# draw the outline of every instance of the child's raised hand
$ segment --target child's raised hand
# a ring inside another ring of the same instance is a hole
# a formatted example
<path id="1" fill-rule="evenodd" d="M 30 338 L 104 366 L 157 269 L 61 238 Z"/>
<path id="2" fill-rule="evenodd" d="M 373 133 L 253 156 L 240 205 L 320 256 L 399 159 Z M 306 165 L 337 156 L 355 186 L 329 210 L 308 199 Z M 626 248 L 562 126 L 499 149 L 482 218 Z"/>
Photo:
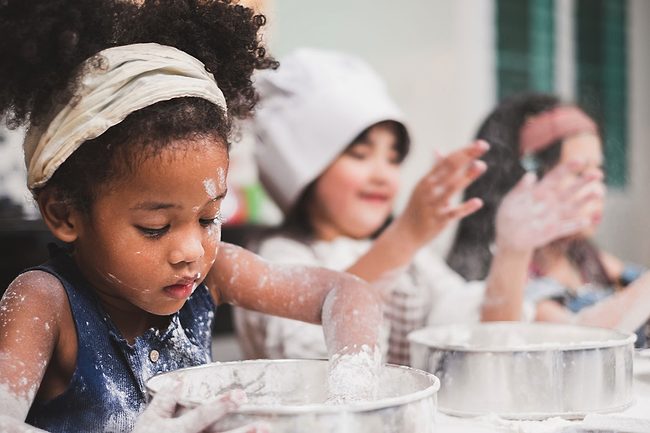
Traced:
<path id="1" fill-rule="evenodd" d="M 519 251 L 530 251 L 543 246 L 557 239 L 575 234 L 589 226 L 592 222 L 587 212 L 594 200 L 601 200 L 605 193 L 600 170 L 586 171 L 583 163 L 573 161 L 557 166 L 538 182 L 534 173 L 527 173 L 504 198 L 497 212 L 496 221 L 496 247 Z"/>
<path id="2" fill-rule="evenodd" d="M 234 390 L 224 394 L 215 400 L 208 401 L 179 416 L 175 415 L 177 409 L 178 399 L 177 386 L 173 386 L 159 392 L 152 400 L 148 407 L 139 417 L 132 433 L 197 433 L 206 431 L 217 433 L 209 427 L 225 415 L 247 401 L 245 393 L 241 390 Z M 223 433 L 262 433 L 270 431 L 266 425 L 255 424 Z"/>
<path id="3" fill-rule="evenodd" d="M 452 221 L 463 218 L 479 209 L 482 205 L 482 200 L 474 198 L 457 205 L 452 205 L 450 201 L 454 195 L 462 191 L 486 170 L 486 164 L 482 161 L 476 160 L 489 149 L 489 144 L 481 139 L 467 146 L 438 159 L 431 170 L 419 181 L 412 193 L 406 208 L 396 223 L 400 226 L 407 238 L 422 245 L 426 244 L 438 234 Z"/>

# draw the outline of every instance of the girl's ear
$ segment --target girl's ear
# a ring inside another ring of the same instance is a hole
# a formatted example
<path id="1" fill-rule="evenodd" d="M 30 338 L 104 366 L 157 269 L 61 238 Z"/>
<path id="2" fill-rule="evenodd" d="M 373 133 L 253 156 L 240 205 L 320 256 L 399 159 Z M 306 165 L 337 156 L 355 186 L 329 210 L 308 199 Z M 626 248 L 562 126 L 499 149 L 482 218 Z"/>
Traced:
<path id="1" fill-rule="evenodd" d="M 71 243 L 77 239 L 80 233 L 81 225 L 81 218 L 80 213 L 69 204 L 61 200 L 53 191 L 47 190 L 43 190 L 39 195 L 37 200 L 42 217 L 49 229 L 57 239 L 67 243 Z"/>

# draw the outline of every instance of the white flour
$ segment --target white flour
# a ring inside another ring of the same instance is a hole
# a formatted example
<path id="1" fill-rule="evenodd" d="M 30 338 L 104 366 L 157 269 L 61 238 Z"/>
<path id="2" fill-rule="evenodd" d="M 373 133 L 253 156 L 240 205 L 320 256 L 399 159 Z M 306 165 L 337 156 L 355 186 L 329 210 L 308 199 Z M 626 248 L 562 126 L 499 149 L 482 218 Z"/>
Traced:
<path id="1" fill-rule="evenodd" d="M 28 412 L 33 395 L 19 395 L 12 391 L 12 387 L 6 384 L 0 384 L 0 406 L 2 409 L 2 414 L 18 419 L 24 419 Z M 35 394 L 35 388 L 34 391 L 30 393 Z"/>
<path id="2" fill-rule="evenodd" d="M 204 189 L 207 195 L 212 198 L 217 196 L 217 185 L 214 179 L 205 178 L 203 182 Z"/>
<path id="3" fill-rule="evenodd" d="M 123 387 L 118 386 L 111 378 L 102 372 L 104 379 L 110 393 L 118 398 L 118 402 L 120 406 L 120 410 L 110 416 L 108 421 L 104 426 L 104 432 L 109 433 L 120 433 L 123 429 L 124 420 L 135 420 L 143 409 L 141 406 L 138 410 L 132 410 L 129 405 L 129 399 L 127 394 Z"/>
<path id="4" fill-rule="evenodd" d="M 328 402 L 338 404 L 356 401 L 369 401 L 376 400 L 378 392 L 381 363 L 381 351 L 377 348 L 371 348 L 364 345 L 357 352 L 354 347 L 346 353 L 334 355 L 330 362 L 330 369 L 328 374 L 329 394 Z"/>

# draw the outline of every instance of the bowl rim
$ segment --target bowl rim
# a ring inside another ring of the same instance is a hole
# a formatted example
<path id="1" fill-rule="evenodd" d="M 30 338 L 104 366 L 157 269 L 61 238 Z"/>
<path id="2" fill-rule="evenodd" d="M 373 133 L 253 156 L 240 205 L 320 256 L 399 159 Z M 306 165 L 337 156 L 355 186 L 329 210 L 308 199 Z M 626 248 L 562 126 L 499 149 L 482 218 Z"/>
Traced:
<path id="1" fill-rule="evenodd" d="M 622 403 L 605 407 L 598 409 L 593 409 L 566 411 L 542 412 L 508 412 L 476 411 L 448 408 L 443 405 L 438 406 L 439 412 L 452 416 L 463 418 L 471 418 L 494 414 L 503 419 L 517 421 L 540 421 L 552 418 L 562 418 L 568 420 L 581 420 L 590 414 L 601 414 L 618 413 L 630 407 L 636 403 L 636 398 L 632 396 Z"/>
<path id="2" fill-rule="evenodd" d="M 432 381 L 426 388 L 403 396 L 385 398 L 377 400 L 362 402 L 355 402 L 343 405 L 334 404 L 316 403 L 301 405 L 273 404 L 244 404 L 228 414 L 284 415 L 298 415 L 307 413 L 314 414 L 329 414 L 345 412 L 353 413 L 380 410 L 392 406 L 408 404 L 434 396 L 440 390 L 440 379 L 433 374 L 420 369 L 387 363 L 381 366 L 411 371 Z M 220 362 L 213 362 L 197 366 L 183 368 L 154 375 L 146 381 L 145 387 L 148 394 L 152 399 L 158 391 L 151 385 L 161 377 L 176 374 L 183 371 L 198 370 L 212 368 L 216 365 L 233 365 L 275 363 L 273 364 L 316 362 L 329 362 L 325 359 L 255 359 L 251 360 Z M 192 399 L 180 399 L 179 404 L 188 407 L 193 407 L 206 402 Z"/>
<path id="3" fill-rule="evenodd" d="M 483 322 L 468 324 L 458 324 L 435 325 L 429 326 L 410 332 L 407 337 L 410 343 L 427 347 L 432 349 L 457 351 L 462 352 L 498 353 L 509 352 L 531 352 L 556 351 L 567 351 L 591 349 L 599 349 L 631 345 L 636 341 L 637 336 L 633 333 L 628 333 L 608 328 L 581 325 L 554 323 L 493 321 L 495 322 Z M 425 336 L 436 330 L 463 328 L 470 330 L 478 328 L 504 328 L 502 327 L 537 328 L 557 328 L 584 329 L 588 332 L 596 330 L 609 332 L 611 337 L 605 340 L 589 340 L 573 343 L 536 343 L 507 346 L 476 346 L 448 343 L 433 344 Z"/>

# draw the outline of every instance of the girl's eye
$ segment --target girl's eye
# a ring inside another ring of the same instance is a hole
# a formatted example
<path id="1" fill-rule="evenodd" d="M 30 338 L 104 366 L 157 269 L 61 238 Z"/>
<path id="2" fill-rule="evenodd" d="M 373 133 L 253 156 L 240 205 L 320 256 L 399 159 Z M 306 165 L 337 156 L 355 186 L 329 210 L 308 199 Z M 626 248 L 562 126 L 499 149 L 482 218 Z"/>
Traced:
<path id="1" fill-rule="evenodd" d="M 214 225 L 219 225 L 223 223 L 224 219 L 220 213 L 213 218 L 207 219 L 200 219 L 199 221 L 202 226 L 207 227 Z"/>
<path id="2" fill-rule="evenodd" d="M 159 238 L 164 235 L 168 231 L 170 226 L 168 225 L 165 226 L 161 228 L 151 228 L 147 227 L 137 226 L 135 227 L 141 232 L 142 232 L 145 237 L 152 238 Z"/>
<path id="3" fill-rule="evenodd" d="M 368 146 L 362 143 L 358 143 L 351 146 L 345 151 L 345 154 L 353 158 L 358 159 L 364 159 L 370 154 L 369 149 L 370 150 Z"/>
<path id="4" fill-rule="evenodd" d="M 367 157 L 367 153 L 361 150 L 356 150 L 352 149 L 346 153 L 353 158 L 361 160 L 366 158 Z"/>

